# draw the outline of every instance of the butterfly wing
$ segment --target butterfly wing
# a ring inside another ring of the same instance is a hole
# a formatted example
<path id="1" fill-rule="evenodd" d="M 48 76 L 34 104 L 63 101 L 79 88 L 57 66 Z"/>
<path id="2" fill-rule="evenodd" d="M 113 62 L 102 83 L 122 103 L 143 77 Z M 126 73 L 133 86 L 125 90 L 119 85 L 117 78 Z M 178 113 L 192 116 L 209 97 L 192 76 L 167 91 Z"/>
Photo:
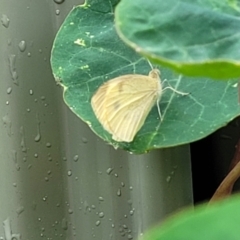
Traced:
<path id="1" fill-rule="evenodd" d="M 158 78 L 156 79 L 146 76 L 145 75 L 133 75 L 125 75 L 111 80 L 102 85 L 95 94 L 92 99 L 91 104 L 96 116 L 105 129 L 112 134 L 112 138 L 117 141 L 131 142 L 134 138 L 136 134 L 145 122 L 146 118 L 156 101 L 160 97 L 161 89 L 161 85 Z"/>

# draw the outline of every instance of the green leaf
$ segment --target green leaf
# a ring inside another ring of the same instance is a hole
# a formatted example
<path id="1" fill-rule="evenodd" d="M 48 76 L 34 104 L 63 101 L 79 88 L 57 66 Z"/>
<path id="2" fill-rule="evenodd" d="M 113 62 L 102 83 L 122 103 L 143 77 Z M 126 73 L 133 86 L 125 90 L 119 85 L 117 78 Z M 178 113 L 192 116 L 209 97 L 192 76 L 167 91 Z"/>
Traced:
<path id="1" fill-rule="evenodd" d="M 116 9 L 116 24 L 117 30 L 120 36 L 126 43 L 137 51 L 155 62 L 172 68 L 177 71 L 190 76 L 203 76 L 215 78 L 228 78 L 240 76 L 240 5 L 238 0 L 194 0 L 196 1 L 188 0 L 147 0 L 136 0 L 132 1 L 126 0 L 122 0 Z"/>
<path id="2" fill-rule="evenodd" d="M 223 201 L 218 202 L 213 204 L 207 205 L 198 206 L 197 208 L 183 212 L 175 216 L 173 216 L 159 226 L 149 231 L 149 233 L 144 234 L 144 237 L 140 240 L 239 240 L 240 230 L 239 232 L 240 212 L 240 199 L 239 194 L 236 198 L 236 196 Z"/>
<path id="3" fill-rule="evenodd" d="M 64 92 L 64 100 L 71 110 L 85 122 L 89 125 L 92 130 L 103 139 L 117 148 L 121 148 L 136 153 L 143 153 L 151 149 L 175 146 L 198 140 L 206 136 L 227 123 L 234 118 L 239 115 L 240 111 L 237 100 L 236 80 L 225 82 L 218 82 L 205 78 L 194 79 L 181 76 L 174 73 L 167 68 L 161 67 L 162 78 L 169 80 L 163 84 L 166 88 L 169 82 L 177 90 L 191 94 L 186 96 L 182 96 L 175 93 L 170 90 L 166 90 L 163 94 L 160 104 L 161 111 L 163 118 L 162 123 L 159 119 L 157 107 L 154 107 L 147 118 L 143 127 L 137 134 L 133 142 L 129 143 L 119 142 L 113 141 L 110 134 L 105 131 L 94 115 L 90 102 L 93 95 L 100 85 L 109 79 L 126 74 L 138 73 L 147 75 L 151 68 L 145 59 L 140 56 L 133 50 L 124 44 L 118 36 L 114 27 L 114 18 L 113 11 L 118 1 L 111 1 L 103 0 L 100 5 L 98 1 L 88 1 L 84 5 L 75 7 L 69 14 L 65 20 L 58 33 L 54 42 L 52 51 L 51 62 L 53 73 L 57 82 L 63 86 Z"/>

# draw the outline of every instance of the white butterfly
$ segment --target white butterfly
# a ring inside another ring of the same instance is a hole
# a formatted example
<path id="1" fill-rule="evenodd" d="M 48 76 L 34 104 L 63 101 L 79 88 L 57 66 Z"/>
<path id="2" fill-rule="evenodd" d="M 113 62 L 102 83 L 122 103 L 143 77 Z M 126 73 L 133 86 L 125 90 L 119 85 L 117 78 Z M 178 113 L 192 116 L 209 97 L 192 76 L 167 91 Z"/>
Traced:
<path id="1" fill-rule="evenodd" d="M 160 76 L 160 71 L 157 69 L 152 69 L 149 73 L 149 75 L 132 74 L 120 76 L 110 80 L 101 85 L 91 99 L 91 104 L 94 112 L 97 118 L 104 128 L 106 130 L 112 135 L 112 139 L 121 142 L 132 142 L 137 133 L 143 125 L 150 111 L 157 101 L 158 112 L 161 119 L 159 103 L 163 91 Z M 169 86 L 164 89 L 164 90 L 168 88 L 182 95 L 187 95 L 184 93 L 180 92 Z"/>

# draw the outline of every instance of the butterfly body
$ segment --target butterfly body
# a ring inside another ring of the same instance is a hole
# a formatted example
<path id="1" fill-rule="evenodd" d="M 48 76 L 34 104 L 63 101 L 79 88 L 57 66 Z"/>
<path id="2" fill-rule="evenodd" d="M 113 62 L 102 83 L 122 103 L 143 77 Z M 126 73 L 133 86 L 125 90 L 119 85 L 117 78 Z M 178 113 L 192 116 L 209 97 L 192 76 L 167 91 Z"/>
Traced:
<path id="1" fill-rule="evenodd" d="M 150 111 L 157 101 L 159 101 L 162 93 L 162 87 L 160 79 L 160 73 L 158 69 L 153 69 L 148 76 L 137 74 L 132 74 L 120 76 L 110 80 L 101 85 L 97 91 L 93 96 L 91 100 L 91 104 L 94 112 L 97 118 L 104 128 L 106 130 L 111 134 L 113 139 L 120 142 L 131 142 L 144 123 Z"/>

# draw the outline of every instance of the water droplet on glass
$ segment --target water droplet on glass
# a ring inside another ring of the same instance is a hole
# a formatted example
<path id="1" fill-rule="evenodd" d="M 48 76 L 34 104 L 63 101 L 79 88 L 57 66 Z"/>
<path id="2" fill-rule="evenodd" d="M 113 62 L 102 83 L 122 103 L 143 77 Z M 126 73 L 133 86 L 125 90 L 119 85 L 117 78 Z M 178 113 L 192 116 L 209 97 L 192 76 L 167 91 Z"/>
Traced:
<path id="1" fill-rule="evenodd" d="M 129 210 L 131 211 L 129 212 L 131 216 L 134 214 L 134 209 L 131 209 L 133 210 Z"/>
<path id="2" fill-rule="evenodd" d="M 98 226 L 101 224 L 101 221 L 97 220 L 99 221 L 96 221 L 95 225 Z"/>
<path id="3" fill-rule="evenodd" d="M 13 186 L 16 187 L 17 187 L 17 183 L 13 183 Z"/>
<path id="4" fill-rule="evenodd" d="M 69 175 L 67 176 L 72 176 L 72 171 L 70 169 L 67 174 Z"/>
<path id="5" fill-rule="evenodd" d="M 7 115 L 3 117 L 2 116 L 2 120 L 5 127 L 6 127 L 8 136 L 11 136 L 11 131 L 12 123 L 8 115 Z"/>
<path id="6" fill-rule="evenodd" d="M 22 125 L 20 128 L 21 139 L 21 143 L 20 144 L 22 152 L 26 153 L 27 151 L 27 149 L 25 139 L 24 129 Z"/>
<path id="7" fill-rule="evenodd" d="M 49 148 L 52 146 L 51 143 L 47 142 L 49 143 L 46 143 L 46 147 Z"/>
<path id="8" fill-rule="evenodd" d="M 113 168 L 109 168 L 106 170 L 107 174 L 109 174 L 110 176 L 110 174 L 113 170 Z"/>
<path id="9" fill-rule="evenodd" d="M 18 209 L 16 211 L 19 216 L 23 211 L 24 213 L 24 209 L 25 210 L 23 206 L 22 206 L 18 207 Z"/>
<path id="10" fill-rule="evenodd" d="M 31 53 L 29 51 L 27 54 L 28 57 L 31 57 Z"/>
<path id="11" fill-rule="evenodd" d="M 41 139 L 40 125 L 40 121 L 37 113 L 36 117 L 37 121 L 37 134 L 35 138 L 34 139 L 35 142 L 39 142 Z"/>
<path id="12" fill-rule="evenodd" d="M 38 158 L 38 154 L 36 152 L 34 155 L 35 158 Z"/>
<path id="13" fill-rule="evenodd" d="M 31 95 L 33 95 L 33 90 L 31 88 L 29 91 L 30 96 Z"/>
<path id="14" fill-rule="evenodd" d="M 10 94 L 12 92 L 12 88 L 10 86 L 7 90 L 7 94 Z"/>
<path id="15" fill-rule="evenodd" d="M 10 21 L 8 17 L 6 16 L 8 15 L 3 14 L 1 20 L 2 25 L 6 28 L 8 28 L 10 23 Z"/>
<path id="16" fill-rule="evenodd" d="M 73 214 L 73 210 L 72 209 L 68 209 L 68 213 L 71 214 Z"/>
<path id="17" fill-rule="evenodd" d="M 76 163 L 79 159 L 79 156 L 77 155 L 76 154 L 73 158 L 73 159 Z"/>
<path id="18" fill-rule="evenodd" d="M 171 180 L 171 176 L 167 176 L 166 181 L 169 183 Z"/>
<path id="19" fill-rule="evenodd" d="M 16 71 L 16 65 L 15 67 L 16 61 L 16 55 L 12 54 L 9 56 L 9 67 L 11 76 L 14 84 L 19 85 L 17 72 Z"/>
<path id="20" fill-rule="evenodd" d="M 121 196 L 121 190 L 120 187 L 117 191 L 117 196 Z"/>
<path id="21" fill-rule="evenodd" d="M 18 46 L 21 52 L 24 52 L 26 48 L 26 42 L 22 40 L 23 41 L 20 41 Z"/>
<path id="22" fill-rule="evenodd" d="M 98 199 L 100 200 L 98 201 L 104 201 L 104 198 L 100 196 Z"/>
<path id="23" fill-rule="evenodd" d="M 129 240 L 133 239 L 133 237 L 130 233 L 128 236 L 128 238 Z"/>
<path id="24" fill-rule="evenodd" d="M 63 230 L 67 230 L 68 228 L 68 221 L 64 218 L 63 217 L 61 224 L 61 226 Z"/>
<path id="25" fill-rule="evenodd" d="M 44 196 L 43 199 L 43 201 L 47 201 L 47 196 Z"/>
<path id="26" fill-rule="evenodd" d="M 64 2 L 64 0 L 54 0 L 55 3 L 60 4 Z"/>
<path id="27" fill-rule="evenodd" d="M 35 142 L 39 142 L 41 138 L 41 135 L 38 133 L 35 138 L 34 137 Z"/>
<path id="28" fill-rule="evenodd" d="M 104 213 L 102 212 L 101 212 L 97 215 L 101 218 L 103 218 L 104 217 Z"/>
<path id="29" fill-rule="evenodd" d="M 55 11 L 56 15 L 59 15 L 60 14 L 60 10 L 58 9 Z"/>
<path id="30" fill-rule="evenodd" d="M 86 144 L 88 142 L 87 138 L 82 137 L 82 142 Z"/>

